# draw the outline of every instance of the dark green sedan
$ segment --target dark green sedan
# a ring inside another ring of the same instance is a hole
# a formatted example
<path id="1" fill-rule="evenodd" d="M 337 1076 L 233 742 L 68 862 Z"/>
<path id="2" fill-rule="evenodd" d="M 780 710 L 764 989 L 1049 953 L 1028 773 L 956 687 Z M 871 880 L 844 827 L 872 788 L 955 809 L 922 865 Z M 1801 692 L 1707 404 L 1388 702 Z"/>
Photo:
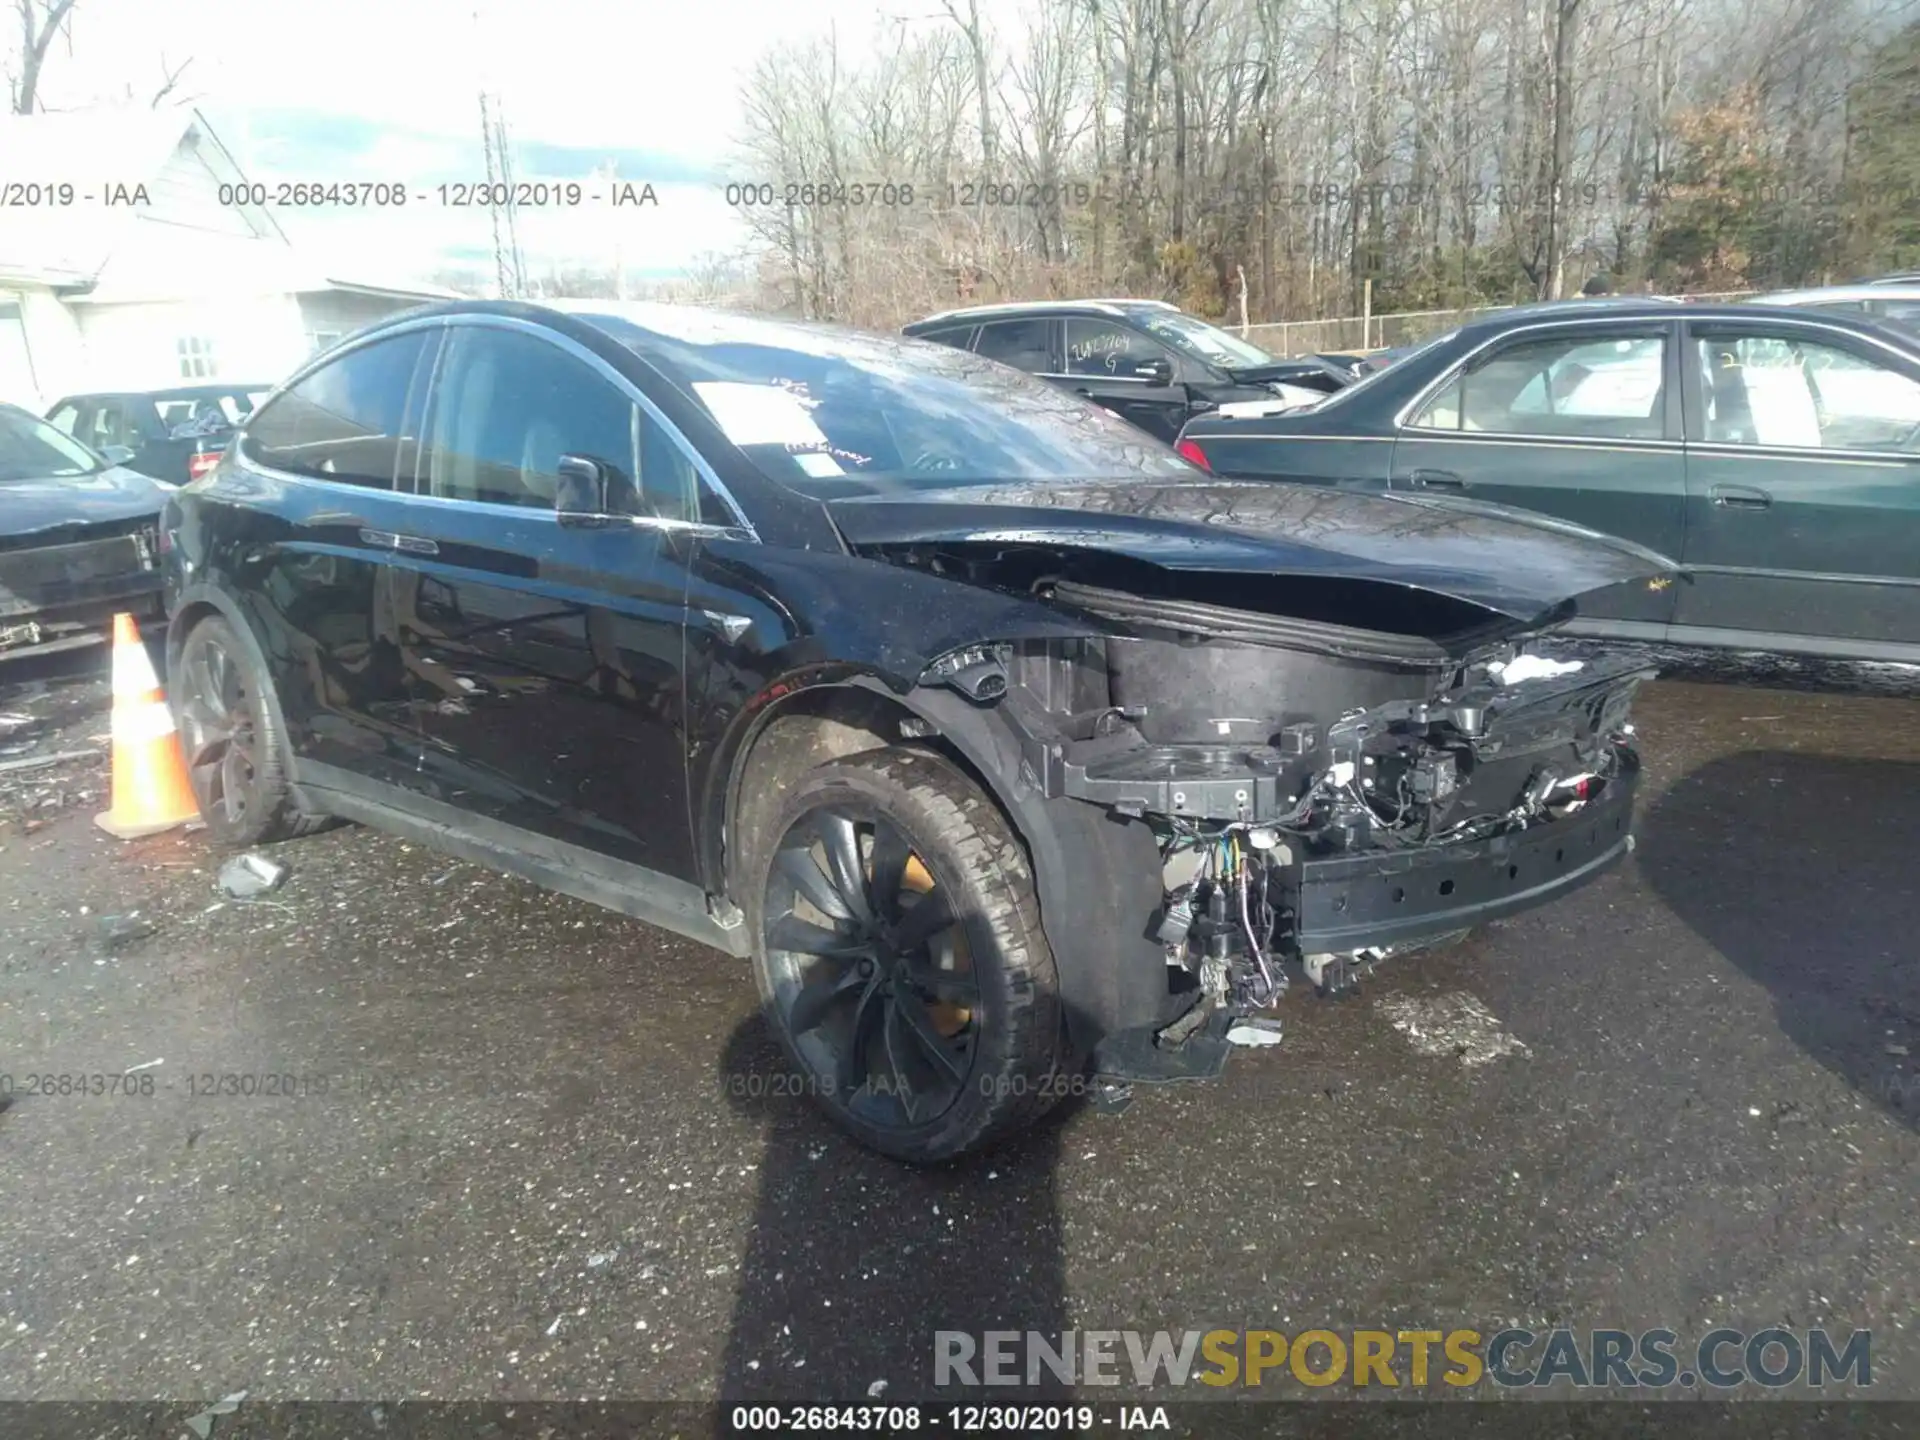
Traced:
<path id="1" fill-rule="evenodd" d="M 1180 453 L 1217 474 L 1446 496 L 1530 509 L 1614 534 L 1681 560 L 1692 582 L 1655 582 L 1587 608 L 1568 631 L 1619 638 L 1854 659 L 1920 662 L 1920 337 L 1867 319 L 1756 305 L 1683 305 L 1655 300 L 1574 301 L 1505 311 L 1451 331 L 1306 411 L 1197 417 L 1181 432 Z"/>

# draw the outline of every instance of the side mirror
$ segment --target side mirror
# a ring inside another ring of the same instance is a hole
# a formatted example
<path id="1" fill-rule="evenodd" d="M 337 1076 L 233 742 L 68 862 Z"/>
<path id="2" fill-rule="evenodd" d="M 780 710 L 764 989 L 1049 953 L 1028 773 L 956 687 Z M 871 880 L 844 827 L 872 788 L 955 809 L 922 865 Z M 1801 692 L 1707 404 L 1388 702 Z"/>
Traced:
<path id="1" fill-rule="evenodd" d="M 100 451 L 101 456 L 111 465 L 118 466 L 126 465 L 135 458 L 135 451 L 125 445 L 116 445 L 103 446 Z"/>
<path id="2" fill-rule="evenodd" d="M 606 469 L 600 462 L 584 456 L 563 455 L 558 462 L 554 509 L 561 524 L 604 525 L 608 518 L 608 483 Z"/>
<path id="3" fill-rule="evenodd" d="M 1153 358 L 1137 362 L 1133 371 L 1136 378 L 1144 379 L 1158 385 L 1171 385 L 1174 380 L 1174 367 L 1166 358 Z"/>

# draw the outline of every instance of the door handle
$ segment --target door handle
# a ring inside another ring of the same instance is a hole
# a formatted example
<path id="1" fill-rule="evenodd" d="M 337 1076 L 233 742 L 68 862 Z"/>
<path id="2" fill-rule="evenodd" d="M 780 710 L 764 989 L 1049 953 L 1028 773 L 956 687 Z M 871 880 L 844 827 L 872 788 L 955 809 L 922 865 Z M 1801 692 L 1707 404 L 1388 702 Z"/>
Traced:
<path id="1" fill-rule="evenodd" d="M 369 528 L 362 528 L 359 533 L 361 540 L 371 546 L 420 555 L 435 555 L 439 552 L 437 542 L 426 538 L 381 531 Z"/>
<path id="2" fill-rule="evenodd" d="M 1762 510 L 1771 507 L 1771 497 L 1769 492 L 1757 488 L 1734 485 L 1712 485 L 1709 490 L 1711 502 L 1718 507 Z"/>
<path id="3" fill-rule="evenodd" d="M 1420 488 L 1462 491 L 1466 488 L 1466 482 L 1458 475 L 1449 471 L 1430 469 L 1415 469 L 1411 475 L 1413 485 Z"/>

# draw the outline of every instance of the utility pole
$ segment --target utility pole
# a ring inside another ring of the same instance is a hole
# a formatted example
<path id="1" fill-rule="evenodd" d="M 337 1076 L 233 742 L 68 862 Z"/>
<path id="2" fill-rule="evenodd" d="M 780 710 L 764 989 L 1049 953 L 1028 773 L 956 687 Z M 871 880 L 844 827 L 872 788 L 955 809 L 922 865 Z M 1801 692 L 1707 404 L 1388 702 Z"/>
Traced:
<path id="1" fill-rule="evenodd" d="M 491 61 L 480 5 L 476 3 L 473 14 L 481 77 L 479 102 L 483 159 L 494 250 L 498 298 L 522 298 L 526 292 L 525 265 L 517 235 L 513 171 L 503 102 L 490 83 Z"/>

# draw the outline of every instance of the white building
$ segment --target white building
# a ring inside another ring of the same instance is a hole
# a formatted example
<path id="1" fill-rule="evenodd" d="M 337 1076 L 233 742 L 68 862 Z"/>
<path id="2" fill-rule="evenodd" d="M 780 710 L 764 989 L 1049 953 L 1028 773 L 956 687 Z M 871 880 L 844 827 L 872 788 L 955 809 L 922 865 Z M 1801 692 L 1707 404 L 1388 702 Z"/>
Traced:
<path id="1" fill-rule="evenodd" d="M 103 110 L 0 118 L 0 184 L 11 192 L 0 196 L 0 399 L 39 412 L 61 395 L 86 391 L 149 389 L 215 379 L 250 385 L 275 384 L 317 349 L 384 315 L 454 294 L 436 287 L 349 276 L 293 248 L 268 207 L 230 202 L 247 179 L 197 111 Z"/>

